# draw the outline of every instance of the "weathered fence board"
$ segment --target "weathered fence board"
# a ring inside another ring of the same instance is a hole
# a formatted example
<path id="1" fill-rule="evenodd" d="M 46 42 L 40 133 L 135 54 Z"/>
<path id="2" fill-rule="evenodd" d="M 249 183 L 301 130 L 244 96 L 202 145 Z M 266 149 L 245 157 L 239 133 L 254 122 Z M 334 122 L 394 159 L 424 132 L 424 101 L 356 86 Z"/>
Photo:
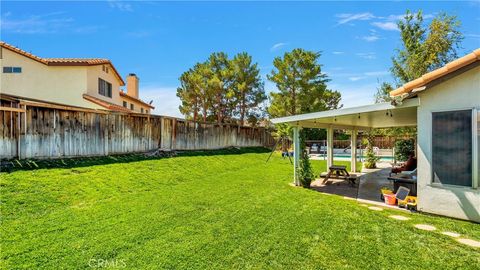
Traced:
<path id="1" fill-rule="evenodd" d="M 0 155 L 1 159 L 16 158 L 48 158 L 90 156 L 97 156 L 137 152 L 144 152 L 160 148 L 176 150 L 204 150 L 230 147 L 271 146 L 274 142 L 269 132 L 263 128 L 240 127 L 235 125 L 204 124 L 162 116 L 153 116 L 126 114 L 110 114 L 26 106 L 26 112 L 0 111 Z M 21 107 L 17 103 L 11 107 Z"/>

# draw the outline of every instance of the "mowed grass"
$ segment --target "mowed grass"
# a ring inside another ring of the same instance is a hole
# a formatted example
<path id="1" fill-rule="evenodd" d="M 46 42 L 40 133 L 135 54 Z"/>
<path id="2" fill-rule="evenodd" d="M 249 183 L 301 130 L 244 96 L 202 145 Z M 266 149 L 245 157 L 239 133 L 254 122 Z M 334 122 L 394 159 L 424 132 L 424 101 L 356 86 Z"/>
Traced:
<path id="1" fill-rule="evenodd" d="M 446 218 L 389 210 L 378 212 L 370 210 L 354 201 L 288 185 L 292 180 L 292 164 L 275 154 L 269 163 L 265 163 L 268 153 L 252 153 L 237 151 L 234 155 L 224 153 L 189 156 L 114 164 L 56 169 L 44 169 L 1 174 L 1 269 L 24 268 L 77 269 L 97 267 L 99 260 L 118 263 L 109 266 L 130 269 L 246 269 L 475 269 L 480 267 L 480 251 L 456 242 L 450 237 L 442 235 L 438 230 L 454 231 L 480 241 L 480 225 Z M 438 227 L 436 232 L 421 231 L 412 226 L 418 223 L 428 224 Z M 392 214 L 400 214 L 412 218 L 406 222 L 387 218 Z M 313 161 L 316 172 L 325 171 L 324 161 Z"/>

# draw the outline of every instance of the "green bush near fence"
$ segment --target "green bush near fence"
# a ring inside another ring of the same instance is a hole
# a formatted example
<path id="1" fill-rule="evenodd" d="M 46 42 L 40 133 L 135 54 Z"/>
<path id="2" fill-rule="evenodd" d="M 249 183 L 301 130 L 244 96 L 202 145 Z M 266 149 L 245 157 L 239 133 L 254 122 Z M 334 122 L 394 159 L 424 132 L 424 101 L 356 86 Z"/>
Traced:
<path id="1" fill-rule="evenodd" d="M 395 157 L 397 161 L 405 161 L 408 159 L 410 155 L 414 153 L 415 149 L 415 141 L 412 139 L 400 139 L 402 140 L 397 140 L 395 143 Z"/>

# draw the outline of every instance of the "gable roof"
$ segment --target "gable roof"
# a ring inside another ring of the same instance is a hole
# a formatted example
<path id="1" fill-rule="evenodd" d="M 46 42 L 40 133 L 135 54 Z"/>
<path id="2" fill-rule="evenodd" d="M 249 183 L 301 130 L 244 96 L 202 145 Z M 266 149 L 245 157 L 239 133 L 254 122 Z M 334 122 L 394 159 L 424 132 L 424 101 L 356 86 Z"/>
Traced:
<path id="1" fill-rule="evenodd" d="M 435 80 L 450 74 L 454 72 L 475 62 L 480 61 L 480 48 L 475 50 L 471 53 L 466 55 L 451 62 L 442 67 L 427 73 L 422 76 L 421 77 L 409 82 L 398 88 L 390 92 L 390 96 L 393 97 L 412 92 L 414 89 L 426 86 L 429 83 Z"/>
<path id="2" fill-rule="evenodd" d="M 97 98 L 87 94 L 83 94 L 83 97 L 84 99 L 94 103 L 103 107 L 107 109 L 112 111 L 125 112 L 133 112 L 127 108 L 121 106 L 104 100 Z"/>
<path id="3" fill-rule="evenodd" d="M 101 65 L 105 64 L 110 66 L 113 70 L 115 75 L 120 82 L 120 85 L 123 86 L 126 84 L 112 63 L 109 59 L 95 58 L 43 58 L 27 52 L 5 42 L 0 41 L 0 46 L 13 52 L 17 53 L 33 60 L 49 66 L 88 66 Z"/>
<path id="4" fill-rule="evenodd" d="M 133 97 L 122 91 L 119 91 L 120 96 L 137 102 L 142 104 L 143 105 L 151 108 L 152 109 L 156 108 L 150 104 L 143 101 L 137 98 Z"/>

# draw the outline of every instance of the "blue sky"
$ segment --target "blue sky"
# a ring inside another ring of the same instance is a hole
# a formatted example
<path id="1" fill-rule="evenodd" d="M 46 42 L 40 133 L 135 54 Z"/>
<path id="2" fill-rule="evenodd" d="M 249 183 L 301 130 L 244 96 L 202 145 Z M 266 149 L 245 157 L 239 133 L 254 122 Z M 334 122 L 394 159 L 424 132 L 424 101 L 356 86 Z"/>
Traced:
<path id="1" fill-rule="evenodd" d="M 230 56 L 243 51 L 249 52 L 258 63 L 264 76 L 271 71 L 273 58 L 298 47 L 323 52 L 320 61 L 331 80 L 330 88 L 341 92 L 343 106 L 348 107 L 371 103 L 379 81 L 392 81 L 389 71 L 394 50 L 399 47 L 399 33 L 394 23 L 407 10 L 423 10 L 427 21 L 440 12 L 456 15 L 462 23 L 461 31 L 466 35 L 460 51 L 462 55 L 480 47 L 480 1 L 450 2 L 439 1 L 425 3 L 388 1 L 354 2 L 209 2 L 101 1 L 66 2 L 59 1 L 11 2 L 1 1 L 1 39 L 5 41 L 42 57 L 95 57 L 111 59 L 121 74 L 136 73 L 140 78 L 140 96 L 147 101 L 154 99 L 155 113 L 179 116 L 178 108 L 179 102 L 175 95 L 179 75 L 200 60 L 205 60 L 211 52 L 226 51 Z M 273 84 L 266 81 L 266 92 L 277 90 Z"/>

